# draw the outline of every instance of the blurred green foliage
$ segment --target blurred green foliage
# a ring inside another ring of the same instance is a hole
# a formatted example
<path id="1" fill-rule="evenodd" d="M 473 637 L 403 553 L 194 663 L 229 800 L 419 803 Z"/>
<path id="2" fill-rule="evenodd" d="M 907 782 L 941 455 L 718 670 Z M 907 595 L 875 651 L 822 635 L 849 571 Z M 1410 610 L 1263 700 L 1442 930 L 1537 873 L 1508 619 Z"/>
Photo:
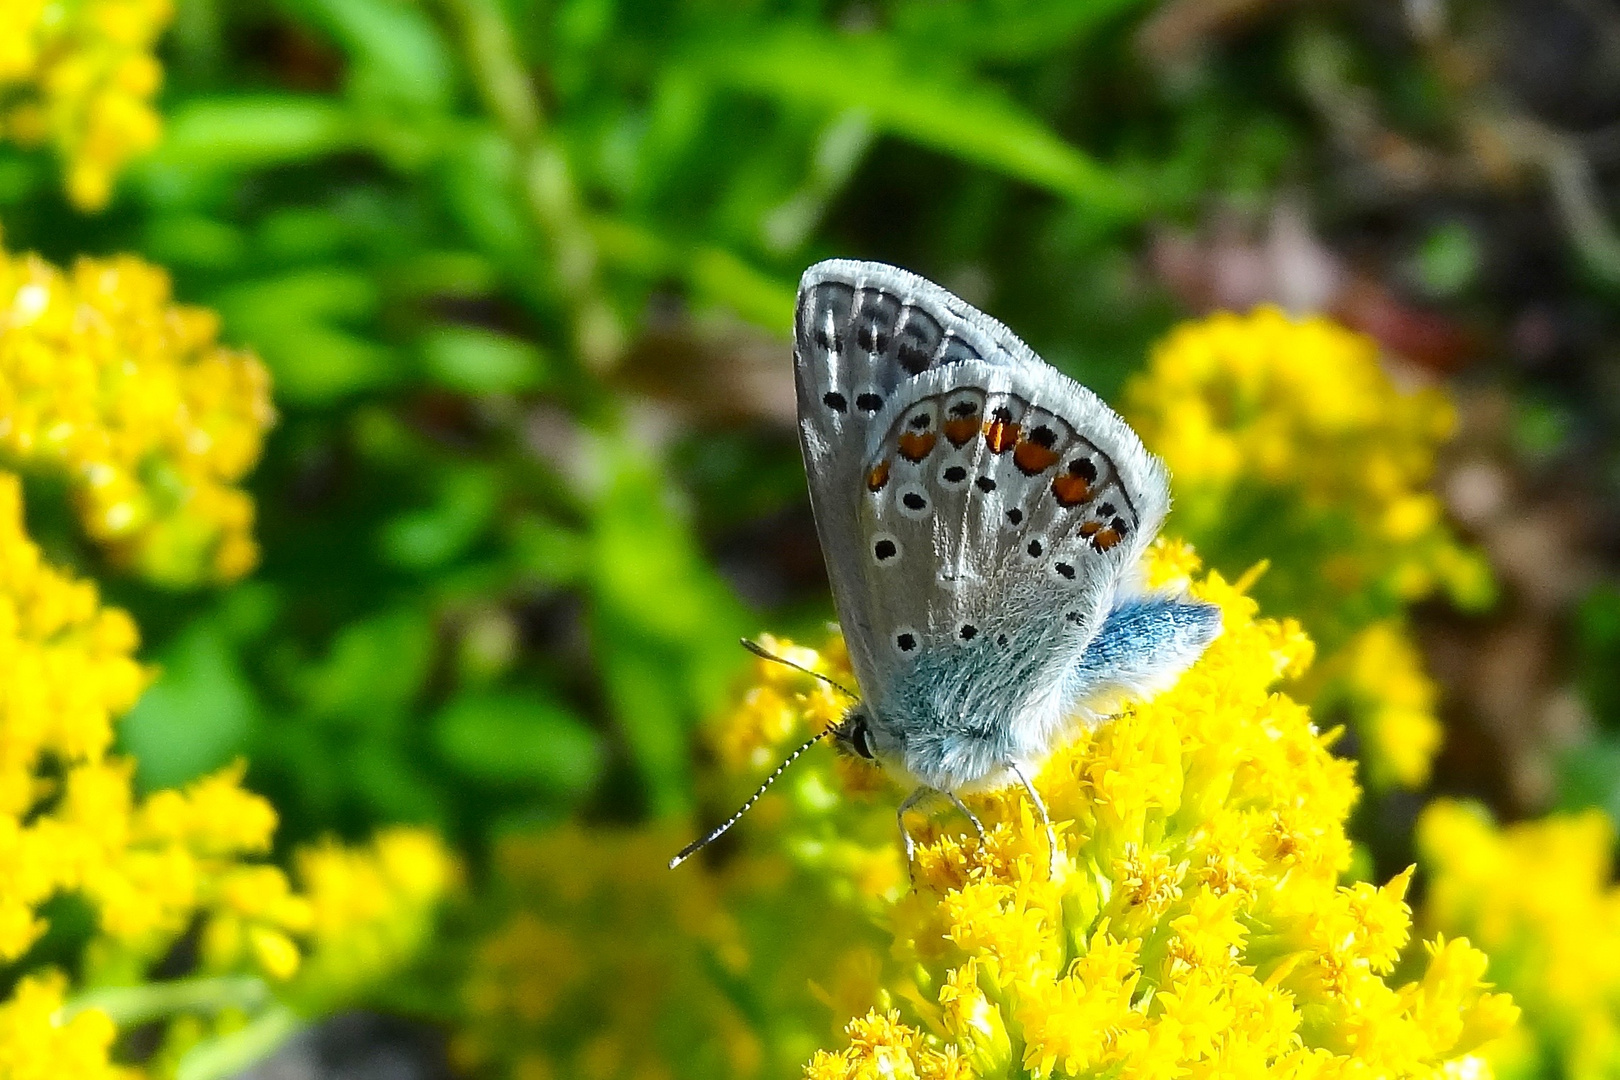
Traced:
<path id="1" fill-rule="evenodd" d="M 1619 242 L 1578 201 L 1580 176 L 1512 142 L 1535 124 L 1597 125 L 1559 95 L 1588 72 L 1580 48 L 1548 64 L 1526 30 L 1523 49 L 1479 59 L 1477 25 L 1517 27 L 1539 4 L 1201 4 L 1194 0 L 179 0 L 163 47 L 162 145 L 126 169 L 108 209 L 92 216 L 69 208 L 52 155 L 0 141 L 0 216 L 6 245 L 68 263 L 77 254 L 136 251 L 173 272 L 179 297 L 221 313 L 224 340 L 256 349 L 273 371 L 280 421 L 253 483 L 265 561 L 248 583 L 181 594 L 114 577 L 107 592 L 136 615 L 162 676 L 120 729 L 146 789 L 179 784 L 241 756 L 282 815 L 281 844 L 403 820 L 441 827 L 470 855 L 475 879 L 496 838 L 534 822 L 684 820 L 694 809 L 694 731 L 726 701 L 747 661 L 735 640 L 766 627 L 812 640 L 830 611 L 792 423 L 787 339 L 798 273 L 826 255 L 883 258 L 926 274 L 1003 319 L 1048 359 L 1113 401 L 1184 303 L 1226 305 L 1216 262 L 1254 272 L 1265 220 L 1296 202 L 1324 234 L 1361 315 L 1419 364 L 1443 372 L 1493 350 L 1514 359 L 1501 451 L 1538 481 L 1587 458 L 1618 477 L 1612 384 L 1560 359 L 1602 337 L 1620 268 Z M 1561 800 L 1620 809 L 1620 597 L 1602 586 L 1571 621 L 1572 672 L 1596 723 L 1563 771 Z M 1312 593 L 1317 565 L 1347 531 L 1331 511 L 1278 538 L 1279 507 L 1258 497 L 1227 516 L 1205 552 L 1228 578 L 1290 546 L 1261 588 L 1274 598 Z M 92 563 L 55 491 L 30 481 L 30 530 L 58 563 Z M 1393 800 L 1364 822 L 1405 865 L 1410 806 Z M 1187 240 L 1200 266 L 1167 266 L 1165 238 Z M 1401 605 L 1384 596 L 1345 618 L 1356 626 Z M 1506 770 L 1491 762 L 1445 784 L 1466 788 Z M 1454 10 L 1453 30 L 1424 30 L 1423 12 Z M 1556 213 L 1526 194 L 1548 178 Z M 1616 156 L 1600 128 L 1592 159 Z"/>
<path id="2" fill-rule="evenodd" d="M 110 210 L 90 219 L 66 211 L 47 155 L 0 148 L 0 204 L 8 244 L 64 259 L 79 251 L 135 249 L 172 270 L 182 297 L 220 310 L 227 339 L 253 345 L 273 369 L 281 420 L 255 484 L 266 561 L 253 581 L 216 595 L 173 596 L 114 586 L 146 628 L 162 677 L 124 729 L 145 786 L 177 784 L 242 753 L 284 816 L 286 840 L 402 819 L 439 824 L 478 848 L 492 829 L 587 808 L 610 819 L 681 813 L 690 806 L 690 731 L 721 702 L 743 660 L 737 635 L 829 616 L 803 504 L 795 441 L 781 411 L 739 390 L 738 357 L 765 349 L 764 383 L 782 392 L 795 277 L 813 259 L 835 253 L 890 257 L 954 284 L 1016 323 L 1049 357 L 1108 392 L 1171 312 L 1129 261 L 1128 245 L 1147 214 L 1187 211 L 1212 190 L 1269 183 L 1284 154 L 1286 119 L 1234 98 L 1211 106 L 1143 93 L 1129 34 L 1142 2 L 894 3 L 877 9 L 771 4 L 355 0 L 181 0 L 165 50 L 164 142 L 127 171 Z M 1230 140 L 1264 148 L 1234 167 Z"/>

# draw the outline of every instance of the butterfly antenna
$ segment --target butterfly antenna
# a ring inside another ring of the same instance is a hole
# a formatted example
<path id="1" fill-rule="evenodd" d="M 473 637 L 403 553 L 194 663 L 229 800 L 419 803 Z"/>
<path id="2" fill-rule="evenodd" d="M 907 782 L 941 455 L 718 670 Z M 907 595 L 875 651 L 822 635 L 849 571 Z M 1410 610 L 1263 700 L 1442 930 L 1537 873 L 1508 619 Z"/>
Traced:
<path id="1" fill-rule="evenodd" d="M 858 695 L 828 676 L 770 652 L 761 645 L 744 637 L 740 642 L 744 648 L 760 658 L 780 664 L 816 678 L 836 689 L 853 700 L 859 700 Z"/>
<path id="2" fill-rule="evenodd" d="M 674 869 L 693 855 L 725 833 L 760 799 L 775 780 L 800 756 L 823 738 L 831 734 L 836 729 L 829 727 L 806 741 L 791 753 L 759 786 L 741 807 L 728 819 L 700 839 L 683 848 L 669 863 L 670 869 Z"/>

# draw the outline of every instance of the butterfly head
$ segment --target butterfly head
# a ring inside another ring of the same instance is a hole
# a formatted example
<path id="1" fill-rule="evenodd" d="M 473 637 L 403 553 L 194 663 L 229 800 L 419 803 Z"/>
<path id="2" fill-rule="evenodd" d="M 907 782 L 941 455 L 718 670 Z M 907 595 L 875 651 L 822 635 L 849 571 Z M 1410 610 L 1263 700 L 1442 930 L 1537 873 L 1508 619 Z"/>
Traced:
<path id="1" fill-rule="evenodd" d="M 878 758 L 881 752 L 878 726 L 873 723 L 869 710 L 865 705 L 858 703 L 848 711 L 843 719 L 832 731 L 835 746 L 841 752 L 870 761 Z"/>

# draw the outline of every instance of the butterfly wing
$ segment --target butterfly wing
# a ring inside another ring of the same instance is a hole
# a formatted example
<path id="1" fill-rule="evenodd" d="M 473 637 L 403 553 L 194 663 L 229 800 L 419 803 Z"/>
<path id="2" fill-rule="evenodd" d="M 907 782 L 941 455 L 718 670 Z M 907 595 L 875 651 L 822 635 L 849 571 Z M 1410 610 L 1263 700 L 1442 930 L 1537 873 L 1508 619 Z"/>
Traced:
<path id="1" fill-rule="evenodd" d="M 933 284 L 882 265 L 837 261 L 812 267 L 801 286 L 795 345 L 801 432 L 816 517 L 842 624 L 882 756 L 930 787 L 953 791 L 1000 782 L 1006 762 L 1039 762 L 1068 725 L 1085 688 L 1132 681 L 1080 661 L 1109 619 L 1120 586 L 1163 521 L 1169 502 L 1166 472 L 1124 421 L 1096 396 L 1044 363 L 1006 328 Z M 1176 652 L 1179 666 L 1207 642 L 1208 613 L 1199 613 L 1193 646 Z M 1156 660 L 1131 654 L 1132 661 L 1149 670 Z M 1129 634 L 1113 634 L 1110 656 Z"/>
<path id="2" fill-rule="evenodd" d="M 896 722 L 907 770 L 926 783 L 953 791 L 988 779 L 1007 761 L 1039 761 L 1072 719 L 1074 684 L 1069 676 L 1107 618 L 1119 587 L 1159 528 L 1169 505 L 1166 473 L 1123 420 L 1090 392 L 1049 366 L 1021 363 L 999 366 L 970 361 L 923 373 L 904 383 L 876 420 L 866 454 L 856 531 L 861 540 L 862 623 L 876 667 L 874 711 Z"/>
<path id="3" fill-rule="evenodd" d="M 1041 362 L 1006 328 L 933 283 L 885 264 L 832 259 L 811 267 L 801 279 L 795 325 L 795 369 L 801 439 L 819 537 L 854 669 L 865 693 L 873 692 L 887 663 L 875 649 L 871 586 L 862 559 L 867 550 L 860 524 L 866 456 L 881 414 L 903 383 L 923 373 L 970 361 L 997 367 Z"/>

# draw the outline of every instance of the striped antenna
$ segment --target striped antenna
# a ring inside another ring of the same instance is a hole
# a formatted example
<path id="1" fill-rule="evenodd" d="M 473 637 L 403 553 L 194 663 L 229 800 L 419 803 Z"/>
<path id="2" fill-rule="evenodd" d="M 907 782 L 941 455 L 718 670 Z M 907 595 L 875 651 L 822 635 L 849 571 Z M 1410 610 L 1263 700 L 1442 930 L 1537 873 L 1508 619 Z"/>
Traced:
<path id="1" fill-rule="evenodd" d="M 830 727 L 805 742 L 792 752 L 760 785 L 752 795 L 730 818 L 703 837 L 682 849 L 669 863 L 670 869 L 674 869 L 690 857 L 725 833 L 761 798 L 769 787 L 798 757 L 836 729 Z"/>
<path id="2" fill-rule="evenodd" d="M 826 675 L 772 653 L 756 642 L 743 637 L 740 642 L 744 648 L 760 658 L 777 663 L 813 677 L 831 686 L 853 700 L 858 700 L 858 695 Z"/>

